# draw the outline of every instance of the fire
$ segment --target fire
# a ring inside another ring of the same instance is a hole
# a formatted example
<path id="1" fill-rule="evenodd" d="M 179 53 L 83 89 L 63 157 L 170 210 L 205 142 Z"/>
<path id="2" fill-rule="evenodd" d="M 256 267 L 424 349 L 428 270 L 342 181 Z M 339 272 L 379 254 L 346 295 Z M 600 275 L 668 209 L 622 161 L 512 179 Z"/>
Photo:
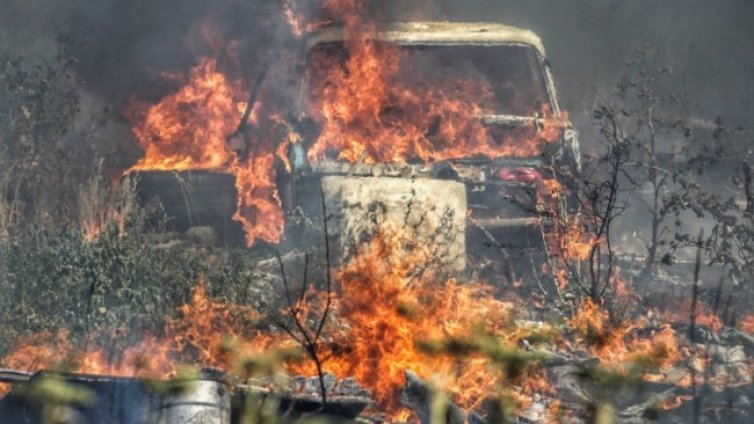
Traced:
<path id="1" fill-rule="evenodd" d="M 540 369 L 532 367 L 512 381 L 502 382 L 503 375 L 492 368 L 488 360 L 475 354 L 462 358 L 428 355 L 416 342 L 460 338 L 480 333 L 494 338 L 505 346 L 516 346 L 523 340 L 532 340 L 533 328 L 514 322 L 514 307 L 493 297 L 491 288 L 478 282 L 462 284 L 452 280 L 442 283 L 434 276 L 415 272 L 428 260 L 421 248 L 408 251 L 404 248 L 406 233 L 384 231 L 360 248 L 353 258 L 334 271 L 335 286 L 331 318 L 326 325 L 321 346 L 324 370 L 342 378 L 353 377 L 372 392 L 379 405 L 394 418 L 407 416 L 400 403 L 400 391 L 405 381 L 404 370 L 412 370 L 424 379 L 433 381 L 455 396 L 453 400 L 469 410 L 479 407 L 484 399 L 505 387 L 514 386 L 507 394 L 523 409 L 528 408 L 536 394 L 552 393 L 551 383 Z M 284 334 L 259 328 L 260 313 L 248 307 L 213 300 L 201 280 L 187 303 L 179 308 L 176 318 L 168 318 L 162 334 L 145 337 L 141 343 L 117 353 L 97 346 L 95 334 L 86 352 L 72 342 L 66 331 L 56 335 L 38 335 L 19 343 L 13 353 L 2 360 L 4 366 L 21 370 L 60 369 L 89 373 L 126 376 L 167 377 L 175 374 L 178 362 L 234 370 L 239 358 L 273 349 L 291 347 L 293 342 Z M 568 322 L 576 343 L 571 344 L 556 336 L 551 340 L 562 349 L 582 350 L 599 359 L 602 365 L 619 370 L 634 364 L 648 366 L 647 381 L 665 381 L 682 386 L 690 384 L 689 375 L 680 380 L 669 381 L 666 372 L 686 357 L 702 364 L 697 366 L 704 371 L 709 362 L 678 346 L 676 335 L 669 325 L 663 325 L 644 337 L 638 329 L 648 326 L 642 319 L 632 324 L 612 322 L 607 311 L 587 298 Z M 288 370 L 293 374 L 317 375 L 312 362 L 287 363 Z M 312 292 L 306 299 L 312 305 L 303 305 L 316 314 L 321 312 L 321 293 Z M 677 403 L 669 402 L 664 407 L 673 407 Z"/>
<path id="2" fill-rule="evenodd" d="M 282 8 L 283 16 L 288 24 L 294 37 L 299 38 L 319 27 L 326 24 L 326 21 L 307 22 L 304 16 L 295 12 L 294 0 L 282 0 Z"/>
<path id="3" fill-rule="evenodd" d="M 695 324 L 707 327 L 714 331 L 720 331 L 723 327 L 723 321 L 707 304 L 702 301 L 697 301 L 696 305 L 692 308 L 692 301 L 688 299 L 684 301 L 673 305 L 663 313 L 663 319 L 668 322 L 679 322 L 690 323 L 690 319 L 692 315 L 692 309 L 695 309 L 694 318 Z"/>
<path id="4" fill-rule="evenodd" d="M 742 330 L 750 334 L 754 334 L 754 314 L 750 314 L 748 315 L 742 319 L 739 325 Z"/>
<path id="5" fill-rule="evenodd" d="M 165 341 L 151 336 L 146 337 L 138 345 L 126 348 L 116 355 L 110 350 L 93 345 L 84 352 L 83 347 L 72 342 L 68 331 L 64 330 L 57 334 L 41 333 L 19 341 L 14 350 L 0 361 L 6 368 L 31 372 L 42 370 L 56 370 L 96 375 L 125 376 L 135 376 L 151 378 L 160 378 L 174 375 L 176 370 L 171 349 Z M 0 397 L 10 390 L 10 386 L 0 384 Z"/>
<path id="6" fill-rule="evenodd" d="M 216 59 L 204 58 L 190 71 L 187 84 L 174 93 L 167 96 L 155 105 L 136 105 L 127 111 L 131 118 L 137 121 L 132 130 L 139 144 L 145 152 L 144 157 L 133 166 L 132 170 L 187 170 L 191 169 L 226 170 L 238 160 L 227 144 L 227 138 L 236 130 L 243 112 L 243 98 L 247 96 L 240 81 L 229 81 L 224 74 L 218 71 Z"/>
<path id="7" fill-rule="evenodd" d="M 348 54 L 346 62 L 314 50 L 310 64 L 312 91 L 308 111 L 320 127 L 319 135 L 307 151 L 309 160 L 314 162 L 336 156 L 338 160 L 369 163 L 420 160 L 427 162 L 464 157 L 538 156 L 546 144 L 556 141 L 567 118 L 553 115 L 547 106 L 526 105 L 535 119 L 532 124 L 501 131 L 493 131 L 483 121 L 482 117 L 495 114 L 497 102 L 489 81 L 478 78 L 448 75 L 432 82 L 422 76 L 424 71 L 405 61 L 406 52 L 398 46 L 376 41 L 377 28 L 364 17 L 364 2 L 356 0 L 329 0 L 323 5 L 326 12 L 345 24 L 346 36 L 344 47 Z M 236 177 L 238 204 L 234 219 L 242 223 L 250 246 L 259 240 L 271 243 L 280 242 L 284 228 L 283 212 L 275 182 L 280 162 L 287 163 L 286 146 L 291 142 L 268 131 L 275 118 L 251 116 L 250 120 L 255 126 L 253 156 L 240 155 L 230 147 L 229 140 L 237 131 L 248 97 L 245 80 L 230 78 L 220 71 L 216 59 L 202 58 L 189 73 L 186 84 L 154 105 L 134 103 L 125 112 L 133 124 L 133 132 L 145 155 L 129 171 L 164 171 L 205 170 L 228 173 Z M 283 14 L 297 37 L 319 24 L 308 25 L 296 12 L 291 1 L 282 2 Z M 274 112 L 267 115 L 280 118 Z"/>
<path id="8" fill-rule="evenodd" d="M 611 366 L 622 367 L 638 361 L 659 370 L 667 369 L 681 359 L 680 350 L 673 329 L 668 325 L 663 325 L 648 338 L 632 335 L 632 331 L 640 325 L 641 320 L 633 325 L 611 322 L 608 313 L 588 297 L 570 320 L 571 327 L 576 331 L 578 339 L 586 346 L 589 353 L 599 359 L 602 364 Z M 646 379 L 654 379 L 649 374 Z"/>
<path id="9" fill-rule="evenodd" d="M 127 173 L 135 171 L 165 171 L 206 170 L 227 173 L 235 176 L 238 195 L 238 207 L 234 218 L 244 225 L 248 246 L 259 240 L 275 243 L 281 239 L 283 228 L 283 213 L 275 183 L 277 151 L 268 140 L 254 140 L 262 146 L 247 158 L 243 158 L 229 146 L 228 140 L 236 132 L 242 117 L 248 95 L 241 80 L 232 81 L 219 71 L 216 59 L 202 58 L 190 72 L 186 84 L 154 105 L 135 103 L 127 107 L 126 114 L 134 124 L 132 128 L 133 133 L 144 152 L 144 156 Z M 253 115 L 250 120 L 257 121 Z"/>
<path id="10" fill-rule="evenodd" d="M 283 14 L 285 18 L 291 29 L 291 31 L 296 38 L 301 37 L 305 32 L 304 28 L 304 24 L 301 20 L 300 16 L 295 13 L 292 6 L 291 2 L 287 0 L 283 0 L 282 3 Z"/>
<path id="11" fill-rule="evenodd" d="M 490 287 L 479 284 L 460 284 L 453 280 L 441 285 L 430 277 L 414 277 L 426 259 L 423 253 L 405 254 L 401 236 L 384 232 L 360 249 L 359 254 L 337 271 L 338 290 L 333 303 L 333 314 L 338 318 L 326 327 L 327 354 L 323 369 L 342 378 L 352 377 L 371 390 L 376 400 L 394 417 L 401 413 L 400 390 L 405 381 L 405 370 L 412 370 L 425 379 L 439 378 L 449 392 L 457 394 L 456 402 L 468 408 L 477 407 L 487 396 L 498 388 L 499 379 L 484 358 L 476 356 L 460 359 L 443 356 L 429 356 L 417 346 L 418 341 L 471 335 L 481 328 L 508 343 L 514 343 L 531 332 L 514 327 L 510 305 L 493 298 Z M 59 369 L 98 374 L 167 377 L 175 373 L 175 364 L 181 362 L 232 370 L 237 357 L 272 349 L 292 346 L 286 335 L 264 332 L 254 327 L 259 314 L 251 308 L 214 301 L 209 296 L 202 283 L 192 292 L 190 302 L 182 306 L 176 319 L 168 319 L 163 336 L 149 336 L 139 345 L 116 355 L 94 346 L 85 353 L 71 343 L 66 332 L 53 337 L 37 337 L 20 343 L 12 354 L 3 359 L 4 366 L 33 371 L 41 369 Z M 531 380 L 523 379 L 520 400 L 525 403 L 528 395 L 546 388 L 546 380 L 531 373 Z M 289 371 L 297 374 L 317 375 L 311 362 L 288 363 Z M 233 353 L 223 347 L 229 339 L 236 340 Z M 71 359 L 63 363 L 57 361 L 62 357 Z"/>
<path id="12" fill-rule="evenodd" d="M 119 352 L 97 345 L 95 334 L 87 344 L 87 348 L 72 341 L 69 332 L 64 330 L 56 334 L 41 333 L 19 341 L 11 353 L 3 358 L 0 362 L 4 367 L 31 372 L 42 370 L 59 370 L 86 374 L 154 378 L 168 378 L 174 376 L 182 363 L 205 367 L 216 367 L 228 370 L 233 369 L 235 359 L 243 355 L 258 353 L 262 350 L 289 344 L 284 337 L 267 335 L 256 329 L 254 323 L 261 316 L 253 309 L 245 306 L 215 301 L 208 295 L 204 283 L 200 282 L 192 291 L 190 302 L 179 307 L 177 318 L 168 318 L 162 335 L 147 335 L 138 343 Z M 241 341 L 232 353 L 224 349 L 225 341 L 231 339 Z M 0 386 L 0 396 L 10 388 Z"/>
<path id="13" fill-rule="evenodd" d="M 405 254 L 399 236 L 382 233 L 360 249 L 359 254 L 338 272 L 341 292 L 335 305 L 335 314 L 343 324 L 331 329 L 328 336 L 339 348 L 324 365 L 325 370 L 343 378 L 351 376 L 371 390 L 375 398 L 393 414 L 400 412 L 399 391 L 405 380 L 404 373 L 410 369 L 425 379 L 437 375 L 444 378 L 450 391 L 459 395 L 458 402 L 467 407 L 477 406 L 494 387 L 496 379 L 483 358 L 473 358 L 463 361 L 442 357 L 427 357 L 416 344 L 421 339 L 442 339 L 452 335 L 469 335 L 477 325 L 500 334 L 511 325 L 509 305 L 492 298 L 487 287 L 472 284 L 464 285 L 451 280 L 445 284 L 434 283 L 432 279 L 412 278 L 413 273 L 422 265 L 423 253 Z M 307 364 L 303 364 L 303 369 L 295 368 L 295 372 L 309 374 L 314 370 Z"/>
<path id="14" fill-rule="evenodd" d="M 77 346 L 72 343 L 68 331 L 64 330 L 57 334 L 40 333 L 19 342 L 15 350 L 3 359 L 2 363 L 9 368 L 31 372 L 44 369 L 57 369 L 99 375 L 130 376 L 147 376 L 151 377 L 166 376 L 172 374 L 175 369 L 165 344 L 153 337 L 146 337 L 139 345 L 127 348 L 116 356 L 104 349 L 93 346 L 87 352 L 83 352 L 82 346 Z"/>
<path id="15" fill-rule="evenodd" d="M 694 396 L 686 395 L 677 395 L 672 397 L 661 402 L 659 406 L 662 410 L 667 411 L 676 409 L 686 402 L 692 400 Z"/>
<path id="16" fill-rule="evenodd" d="M 323 335 L 324 370 L 341 378 L 352 377 L 371 391 L 378 402 L 392 417 L 408 417 L 399 400 L 407 369 L 441 384 L 463 408 L 474 409 L 500 388 L 502 377 L 492 369 L 488 359 L 473 354 L 465 358 L 428 355 L 417 342 L 483 334 L 512 347 L 532 333 L 514 323 L 513 307 L 493 297 L 491 287 L 475 282 L 465 284 L 418 272 L 428 260 L 421 248 L 406 252 L 403 239 L 412 235 L 386 229 L 362 246 L 351 260 L 333 272 L 336 282 L 331 316 Z M 344 16 L 347 31 L 345 64 L 315 51 L 312 64 L 314 99 L 309 110 L 321 125 L 321 132 L 308 152 L 310 161 L 328 160 L 333 153 L 339 161 L 372 163 L 420 160 L 427 162 L 463 157 L 534 157 L 558 138 L 565 118 L 555 116 L 546 108 L 532 111 L 542 122 L 501 134 L 490 131 L 480 118 L 494 113 L 493 91 L 488 81 L 452 76 L 431 85 L 421 78 L 422 72 L 404 64 L 405 52 L 396 46 L 375 41 L 376 28 L 362 18 L 361 0 L 326 0 L 325 7 Z M 284 227 L 283 213 L 275 184 L 278 161 L 290 171 L 285 147 L 301 141 L 291 128 L 283 139 L 264 135 L 249 157 L 232 150 L 228 141 L 237 130 L 249 97 L 243 79 L 233 80 L 219 70 L 215 59 L 203 58 L 188 74 L 186 84 L 154 105 L 132 103 L 127 112 L 144 155 L 128 172 L 202 170 L 227 173 L 235 176 L 239 202 L 234 218 L 243 224 L 249 246 L 257 241 L 280 242 Z M 12 368 L 30 370 L 59 368 L 88 373 L 130 376 L 168 377 L 176 373 L 176 363 L 183 362 L 232 370 L 239 356 L 292 345 L 286 337 L 256 327 L 260 314 L 251 308 L 213 300 L 201 282 L 192 292 L 190 302 L 180 307 L 177 318 L 167 318 L 162 334 L 146 336 L 140 344 L 115 354 L 94 344 L 85 352 L 71 342 L 69 334 L 39 335 L 21 342 L 1 363 Z M 601 306 L 587 298 L 569 322 L 578 342 L 604 365 L 619 367 L 640 360 L 661 371 L 678 362 L 682 354 L 672 329 L 665 324 L 646 338 L 635 335 L 636 325 L 612 322 Z M 577 221 L 557 222 L 555 246 L 565 260 L 584 260 L 600 241 L 585 234 Z M 545 374 L 529 368 L 518 382 L 516 400 L 520 406 L 528 408 L 532 394 L 552 391 Z M 563 189 L 557 181 L 521 171 L 511 178 L 531 177 L 539 186 L 543 209 L 563 200 Z M 284 12 L 294 34 L 300 37 L 307 25 L 297 18 L 289 1 L 283 2 Z M 286 364 L 291 373 L 313 375 L 317 372 L 311 361 Z M 702 310 L 695 322 L 719 329 L 720 321 Z M 266 118 L 276 125 L 290 127 L 278 113 Z M 744 330 L 753 331 L 751 315 L 740 323 Z M 563 289 L 567 278 L 562 269 L 555 271 Z M 315 292 L 304 299 L 316 303 L 323 295 Z M 309 305 L 308 313 L 321 312 L 321 306 Z M 251 122 L 262 128 L 261 118 L 251 115 Z M 231 351 L 226 340 L 235 340 Z"/>
<path id="17" fill-rule="evenodd" d="M 567 193 L 565 188 L 558 180 L 551 178 L 544 178 L 540 177 L 536 179 L 541 183 L 538 188 L 538 209 L 552 217 L 553 231 L 547 237 L 547 241 L 550 251 L 561 260 L 566 262 L 573 261 L 582 261 L 587 259 L 596 246 L 600 244 L 601 240 L 585 230 L 579 214 L 571 214 L 566 211 L 565 205 Z M 562 281 L 564 288 L 566 279 L 565 267 L 561 266 L 557 280 Z"/>
<path id="18" fill-rule="evenodd" d="M 564 122 L 553 116 L 547 108 L 536 112 L 543 114 L 545 123 L 541 129 L 523 128 L 500 134 L 493 134 L 480 119 L 483 115 L 494 115 L 496 101 L 489 81 L 463 76 L 444 75 L 438 80 L 426 78 L 428 70 L 403 60 L 408 54 L 398 46 L 376 41 L 377 27 L 363 18 L 359 1 L 336 2 L 344 14 L 346 35 L 344 47 L 349 55 L 343 64 L 338 56 L 314 50 L 312 61 L 313 100 L 309 111 L 322 124 L 322 132 L 309 151 L 309 160 L 314 161 L 325 159 L 334 151 L 338 160 L 369 163 L 402 162 L 419 159 L 426 162 L 463 157 L 532 157 L 541 153 L 543 145 L 556 140 Z"/>

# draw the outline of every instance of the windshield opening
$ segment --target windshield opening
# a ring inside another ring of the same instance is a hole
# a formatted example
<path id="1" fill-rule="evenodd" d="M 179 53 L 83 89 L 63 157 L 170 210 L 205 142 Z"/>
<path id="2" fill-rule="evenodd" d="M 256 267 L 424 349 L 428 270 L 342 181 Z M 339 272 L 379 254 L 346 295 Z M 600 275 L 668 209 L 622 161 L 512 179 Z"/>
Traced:
<path id="1" fill-rule="evenodd" d="M 523 45 L 413 45 L 400 47 L 398 70 L 391 78 L 391 83 L 409 86 L 417 89 L 444 88 L 450 91 L 456 90 L 461 80 L 474 85 L 476 89 L 485 88 L 484 96 L 480 99 L 480 105 L 486 114 L 503 115 L 533 116 L 549 103 L 543 75 L 534 48 Z M 315 81 L 326 81 L 333 70 L 319 65 L 323 63 L 346 70 L 349 54 L 340 42 L 315 46 L 309 56 L 310 84 L 312 99 L 316 101 L 323 89 Z M 390 49 L 385 45 L 376 48 Z"/>
<path id="2" fill-rule="evenodd" d="M 310 161 L 327 158 L 358 162 L 400 162 L 418 160 L 426 162 L 463 157 L 530 157 L 540 154 L 542 142 L 555 140 L 553 133 L 543 139 L 534 126 L 523 128 L 490 128 L 490 121 L 481 118 L 492 115 L 537 116 L 546 118 L 552 115 L 541 67 L 535 49 L 522 45 L 420 45 L 402 46 L 387 43 L 359 41 L 355 42 L 321 44 L 313 47 L 307 59 L 308 93 L 304 113 L 320 126 L 322 133 L 309 151 Z"/>

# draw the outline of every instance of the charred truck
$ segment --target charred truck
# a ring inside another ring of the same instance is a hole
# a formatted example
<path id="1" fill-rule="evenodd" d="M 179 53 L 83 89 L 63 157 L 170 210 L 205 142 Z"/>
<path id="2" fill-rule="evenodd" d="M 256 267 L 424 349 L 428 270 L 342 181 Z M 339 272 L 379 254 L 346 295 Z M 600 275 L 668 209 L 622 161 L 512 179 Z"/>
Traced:
<path id="1" fill-rule="evenodd" d="M 350 257 L 361 244 L 386 225 L 405 233 L 408 249 L 427 248 L 427 260 L 454 271 L 521 273 L 512 268 L 532 270 L 531 259 L 543 254 L 548 227 L 540 199 L 548 182 L 567 187 L 565 180 L 579 169 L 579 149 L 576 135 L 560 105 L 541 40 L 530 31 L 499 24 L 477 23 L 415 22 L 371 26 L 355 35 L 345 27 L 331 26 L 318 29 L 305 38 L 305 46 L 295 69 L 296 92 L 280 122 L 289 132 L 286 164 L 278 166 L 274 183 L 285 216 L 285 233 L 278 250 L 298 249 L 321 242 L 321 232 L 314 238 L 299 222 L 322 223 L 325 210 L 333 264 Z M 142 200 L 159 197 L 175 231 L 198 226 L 212 226 L 227 244 L 243 243 L 243 229 L 232 219 L 238 203 L 233 174 L 201 169 L 184 172 L 139 171 Z M 252 93 L 271 79 L 262 72 Z M 255 225 L 273 227 L 271 223 L 258 219 Z M 248 156 L 235 150 L 240 159 Z"/>
<path id="2" fill-rule="evenodd" d="M 548 230 L 536 201 L 545 179 L 562 179 L 579 169 L 578 137 L 562 111 L 541 40 L 532 32 L 499 24 L 418 22 L 379 26 L 368 36 L 373 49 L 391 49 L 395 59 L 384 51 L 375 56 L 386 62 L 375 64 L 379 71 L 390 73 L 375 94 L 387 99 L 369 119 L 379 121 L 377 129 L 357 120 L 342 119 L 336 132 L 321 122 L 336 119 L 341 107 L 359 107 L 370 98 L 336 99 L 339 82 L 333 87 L 327 80 L 339 73 L 340 80 L 360 71 L 356 66 L 369 66 L 368 60 L 354 61 L 353 55 L 365 54 L 349 43 L 344 28 L 332 27 L 319 30 L 308 38 L 305 70 L 296 105 L 296 126 L 301 140 L 290 148 L 291 173 L 278 183 L 283 205 L 289 214 L 299 209 L 312 216 L 320 216 L 323 192 L 331 235 L 341 258 L 349 256 L 359 241 L 365 240 L 384 220 L 410 228 L 415 243 L 442 246 L 429 254 L 450 269 L 479 268 L 494 263 L 506 263 L 508 273 L 521 257 L 543 253 L 543 235 Z M 411 145 L 410 137 L 423 141 Z M 362 90 L 375 90 L 367 84 Z"/>

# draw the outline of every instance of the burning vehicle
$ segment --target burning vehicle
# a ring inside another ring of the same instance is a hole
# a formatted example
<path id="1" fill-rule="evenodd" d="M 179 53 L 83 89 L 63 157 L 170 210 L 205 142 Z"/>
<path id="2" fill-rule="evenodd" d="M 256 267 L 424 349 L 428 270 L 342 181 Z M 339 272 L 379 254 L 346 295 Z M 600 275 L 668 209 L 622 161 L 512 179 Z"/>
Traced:
<path id="1" fill-rule="evenodd" d="M 421 223 L 420 239 L 434 234 L 444 214 L 453 228 L 444 236 L 450 249 L 442 254 L 459 269 L 464 268 L 466 254 L 484 255 L 482 245 L 496 247 L 495 254 L 534 249 L 542 242 L 542 219 L 538 204 L 543 180 L 572 175 L 578 170 L 578 140 L 560 106 L 541 40 L 530 31 L 498 24 L 419 22 L 378 26 L 355 46 L 344 27 L 321 28 L 307 39 L 306 74 L 301 85 L 295 127 L 300 128 L 300 140 L 291 146 L 292 177 L 282 190 L 285 209 L 300 207 L 316 217 L 321 184 L 330 210 L 357 214 L 334 224 L 335 232 L 355 240 L 363 240 L 358 230 L 378 208 L 401 225 Z M 387 63 L 370 63 L 374 55 Z"/>
<path id="2" fill-rule="evenodd" d="M 160 148 L 149 128 L 137 128 L 136 134 L 148 155 L 133 169 L 140 172 L 142 198 L 160 197 L 179 230 L 198 224 L 215 226 L 223 234 L 238 230 L 229 218 L 243 222 L 249 244 L 260 239 L 277 244 L 283 238 L 290 247 L 302 242 L 296 229 L 284 233 L 286 218 L 301 212 L 319 223 L 322 219 L 321 196 L 325 197 L 325 208 L 335 219 L 328 227 L 336 235 L 337 256 L 347 258 L 357 244 L 373 234 L 377 220 L 390 220 L 395 227 L 411 227 L 419 242 L 440 232 L 445 251 L 432 253 L 453 270 L 465 270 L 468 256 L 481 268 L 485 258 L 510 258 L 542 251 L 544 228 L 542 206 L 545 181 L 561 181 L 578 172 L 579 150 L 576 133 L 562 111 L 541 40 L 530 31 L 498 24 L 430 22 L 413 22 L 370 27 L 363 36 L 354 37 L 346 26 L 327 26 L 306 36 L 306 50 L 291 114 L 274 117 L 289 133 L 276 151 L 288 150 L 276 157 L 260 155 L 258 145 L 249 159 L 249 143 L 226 144 L 228 130 L 204 144 L 216 145 L 215 154 L 201 156 L 198 163 L 163 161 L 167 155 Z M 230 179 L 211 173 L 220 165 L 236 177 L 237 211 L 229 194 Z M 237 132 L 251 132 L 254 140 L 267 136 L 246 125 L 248 110 Z M 248 180 L 247 174 L 264 175 L 265 203 L 259 206 L 260 179 Z M 165 175 L 160 168 L 180 171 L 184 167 L 195 170 L 183 175 Z M 265 84 L 263 71 L 251 95 L 254 99 L 259 86 Z"/>

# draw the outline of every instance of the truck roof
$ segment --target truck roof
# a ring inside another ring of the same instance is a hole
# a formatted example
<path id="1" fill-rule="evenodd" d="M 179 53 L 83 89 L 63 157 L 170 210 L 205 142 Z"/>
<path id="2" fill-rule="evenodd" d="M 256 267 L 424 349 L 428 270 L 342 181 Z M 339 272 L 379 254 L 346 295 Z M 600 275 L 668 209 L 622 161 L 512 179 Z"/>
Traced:
<path id="1" fill-rule="evenodd" d="M 378 24 L 374 39 L 404 45 L 448 45 L 471 44 L 480 45 L 521 44 L 531 46 L 544 56 L 545 52 L 541 39 L 532 31 L 496 23 L 474 22 L 405 22 L 401 23 Z M 329 26 L 312 32 L 308 37 L 308 47 L 323 43 L 343 41 L 346 37 L 345 30 L 342 26 Z"/>

